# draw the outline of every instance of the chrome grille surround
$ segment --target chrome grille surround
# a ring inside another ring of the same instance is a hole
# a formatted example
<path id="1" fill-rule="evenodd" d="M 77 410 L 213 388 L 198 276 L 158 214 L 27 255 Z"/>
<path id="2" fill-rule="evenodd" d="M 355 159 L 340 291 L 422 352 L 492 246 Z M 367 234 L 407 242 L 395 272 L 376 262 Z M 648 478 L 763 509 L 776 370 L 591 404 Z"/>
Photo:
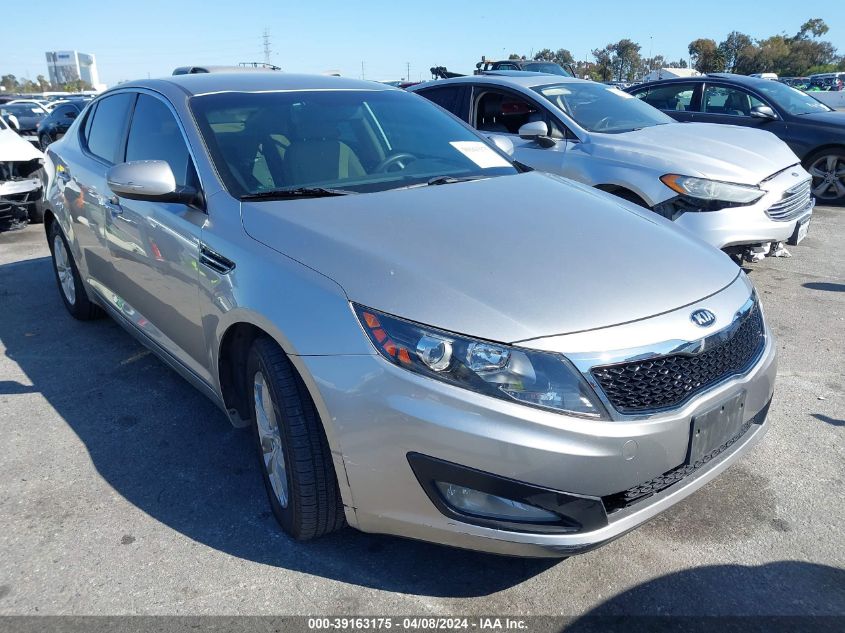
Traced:
<path id="1" fill-rule="evenodd" d="M 801 183 L 789 189 L 783 194 L 782 198 L 766 210 L 766 214 L 772 219 L 778 221 L 789 221 L 803 214 L 811 204 L 811 179 L 807 179 Z"/>

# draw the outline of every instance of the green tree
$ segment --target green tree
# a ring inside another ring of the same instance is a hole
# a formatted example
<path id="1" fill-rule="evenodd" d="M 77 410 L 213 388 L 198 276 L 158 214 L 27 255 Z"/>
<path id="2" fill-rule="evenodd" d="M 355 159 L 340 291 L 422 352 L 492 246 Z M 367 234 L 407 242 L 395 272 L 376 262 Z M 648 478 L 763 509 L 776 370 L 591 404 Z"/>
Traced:
<path id="1" fill-rule="evenodd" d="M 511 53 L 508 58 L 508 60 L 518 60 L 522 59 L 522 55 L 521 57 L 520 55 L 515 53 Z"/>
<path id="2" fill-rule="evenodd" d="M 829 31 L 829 28 L 823 20 L 819 18 L 813 18 L 804 23 L 795 37 L 795 39 L 808 39 L 807 35 L 810 34 L 815 38 L 819 37 L 825 34 Z"/>
<path id="3" fill-rule="evenodd" d="M 625 38 L 616 43 L 611 45 L 613 53 L 613 67 L 618 81 L 629 80 L 633 80 L 641 64 L 640 45 L 629 39 Z"/>
<path id="4" fill-rule="evenodd" d="M 36 81 L 39 87 L 39 91 L 43 92 L 50 91 L 51 85 L 49 81 L 42 75 L 38 75 L 36 78 Z"/>
<path id="5" fill-rule="evenodd" d="M 688 47 L 688 51 L 693 63 L 694 68 L 702 73 L 719 72 L 724 71 L 724 60 L 715 40 L 704 38 L 700 38 L 691 42 Z"/>
<path id="6" fill-rule="evenodd" d="M 595 66 L 595 72 L 598 80 L 603 81 L 608 81 L 612 75 L 612 69 L 614 45 L 609 43 L 606 47 L 594 49 L 591 53 L 596 61 Z"/>
<path id="7" fill-rule="evenodd" d="M 718 49 L 724 62 L 724 67 L 727 72 L 735 72 L 736 67 L 742 63 L 743 59 L 753 53 L 754 43 L 751 37 L 743 33 L 737 31 L 733 31 L 719 44 Z"/>
<path id="8" fill-rule="evenodd" d="M 534 56 L 534 60 L 541 61 L 554 61 L 554 53 L 550 48 L 545 48 L 538 51 Z"/>
<path id="9" fill-rule="evenodd" d="M 10 92 L 17 91 L 19 85 L 16 77 L 11 74 L 7 74 L 0 77 L 0 84 L 5 90 Z"/>

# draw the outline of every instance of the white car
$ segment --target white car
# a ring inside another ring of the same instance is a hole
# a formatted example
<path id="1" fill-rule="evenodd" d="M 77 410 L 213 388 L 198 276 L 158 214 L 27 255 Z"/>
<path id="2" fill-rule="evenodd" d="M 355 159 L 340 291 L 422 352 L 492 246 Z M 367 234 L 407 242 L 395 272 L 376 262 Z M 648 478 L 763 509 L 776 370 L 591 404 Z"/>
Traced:
<path id="1" fill-rule="evenodd" d="M 698 123 L 680 123 L 631 95 L 601 83 L 538 73 L 498 73 L 434 81 L 414 86 L 408 89 L 437 103 L 494 140 L 506 138 L 502 146 L 513 145 L 512 158 L 535 169 L 554 173 L 608 192 L 648 208 L 694 233 L 697 237 L 737 258 L 751 261 L 782 252 L 782 243 L 797 243 L 806 236 L 814 206 L 810 194 L 811 177 L 789 147 L 771 133 L 750 128 Z"/>
<path id="2" fill-rule="evenodd" d="M 43 220 L 43 210 L 41 202 L 43 185 L 42 180 L 44 155 L 21 137 L 0 118 L 0 231 L 25 225 L 29 221 L 37 222 Z"/>

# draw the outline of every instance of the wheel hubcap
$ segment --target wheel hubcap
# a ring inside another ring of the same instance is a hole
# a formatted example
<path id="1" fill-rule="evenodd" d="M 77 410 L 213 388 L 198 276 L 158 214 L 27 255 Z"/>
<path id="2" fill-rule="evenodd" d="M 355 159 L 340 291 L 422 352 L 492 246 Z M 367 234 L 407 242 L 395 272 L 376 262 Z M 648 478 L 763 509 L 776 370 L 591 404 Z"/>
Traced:
<path id="1" fill-rule="evenodd" d="M 287 507 L 288 499 L 288 487 L 281 429 L 279 427 L 274 404 L 263 373 L 259 370 L 254 377 L 254 402 L 259 440 L 263 456 L 264 466 L 277 500 L 282 507 Z"/>
<path id="2" fill-rule="evenodd" d="M 75 283 L 68 253 L 65 247 L 64 242 L 60 236 L 56 235 L 53 242 L 53 252 L 55 265 L 61 289 L 65 298 L 71 306 L 75 304 Z"/>
<path id="3" fill-rule="evenodd" d="M 811 165 L 809 171 L 813 178 L 813 193 L 817 198 L 833 200 L 845 197 L 845 157 L 836 155 L 827 155 L 819 158 Z"/>

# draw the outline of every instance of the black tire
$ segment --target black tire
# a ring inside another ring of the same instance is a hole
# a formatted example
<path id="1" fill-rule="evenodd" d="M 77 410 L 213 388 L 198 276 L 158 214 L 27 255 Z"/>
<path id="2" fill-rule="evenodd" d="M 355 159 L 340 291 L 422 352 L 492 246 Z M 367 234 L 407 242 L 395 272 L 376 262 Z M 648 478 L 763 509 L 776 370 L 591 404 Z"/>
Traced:
<path id="1" fill-rule="evenodd" d="M 816 151 L 804 160 L 804 166 L 812 177 L 812 194 L 821 203 L 829 203 L 840 204 L 845 203 L 845 192 L 840 195 L 837 191 L 835 181 L 839 183 L 840 191 L 845 185 L 845 176 L 836 177 L 833 173 L 842 173 L 842 167 L 845 163 L 845 148 L 836 147 Z M 824 181 L 831 163 L 834 168 L 829 182 Z"/>
<path id="2" fill-rule="evenodd" d="M 30 207 L 28 215 L 29 222 L 35 224 L 41 224 L 44 220 L 45 210 L 44 203 L 39 197 Z M 42 196 L 46 187 L 46 173 L 42 166 L 40 168 L 31 174 L 30 177 L 35 176 L 41 180 L 42 184 L 41 196 Z"/>
<path id="3" fill-rule="evenodd" d="M 343 505 L 338 486 L 331 454 L 322 424 L 313 402 L 303 382 L 280 347 L 268 337 L 260 337 L 254 341 L 248 356 L 245 392 L 249 396 L 253 430 L 260 469 L 273 513 L 283 530 L 295 539 L 304 541 L 330 533 L 346 525 Z M 258 419 L 260 415 L 255 386 L 261 374 L 263 384 L 271 397 L 271 402 L 285 463 L 286 498 L 281 500 L 275 489 L 265 459 Z"/>
<path id="4" fill-rule="evenodd" d="M 101 308 L 89 300 L 86 293 L 67 241 L 60 228 L 58 222 L 54 221 L 50 227 L 49 242 L 54 272 L 60 296 L 68 312 L 76 319 L 85 321 L 97 318 L 103 315 Z M 72 280 L 73 286 L 72 296 L 64 289 L 60 271 L 60 267 L 70 274 L 68 281 Z M 57 262 L 57 239 L 61 242 L 67 257 L 66 265 L 62 266 Z"/>

